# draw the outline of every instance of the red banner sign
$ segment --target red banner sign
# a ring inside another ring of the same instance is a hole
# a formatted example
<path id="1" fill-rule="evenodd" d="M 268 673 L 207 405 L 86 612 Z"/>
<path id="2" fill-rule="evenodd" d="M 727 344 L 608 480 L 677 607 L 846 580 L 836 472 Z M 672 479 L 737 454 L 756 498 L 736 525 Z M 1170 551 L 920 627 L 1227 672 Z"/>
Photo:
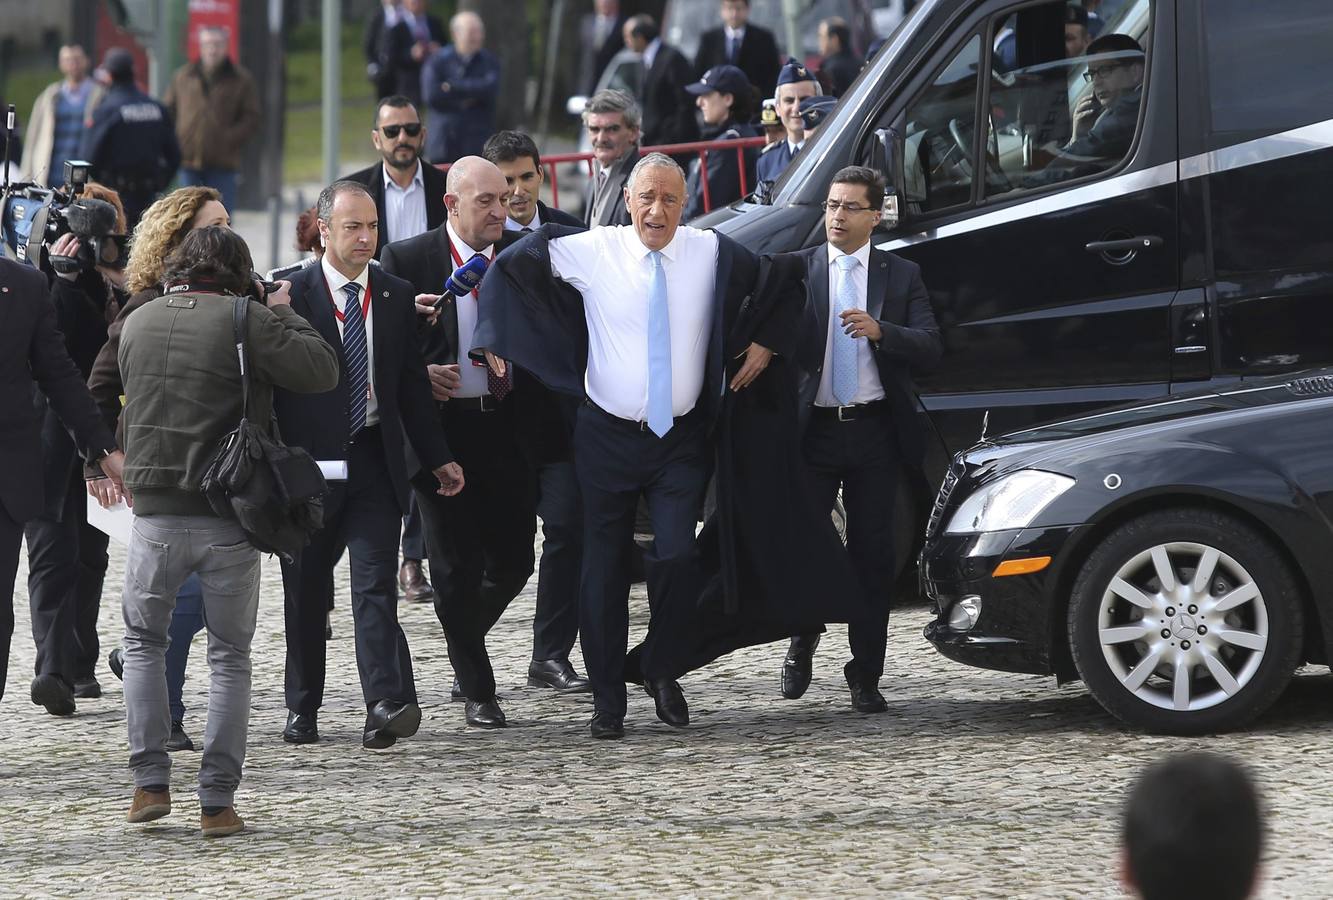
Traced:
<path id="1" fill-rule="evenodd" d="M 187 55 L 190 61 L 196 61 L 199 55 L 198 36 L 200 29 L 209 28 L 221 28 L 227 31 L 229 38 L 229 56 L 234 61 L 239 59 L 240 0 L 188 0 Z"/>

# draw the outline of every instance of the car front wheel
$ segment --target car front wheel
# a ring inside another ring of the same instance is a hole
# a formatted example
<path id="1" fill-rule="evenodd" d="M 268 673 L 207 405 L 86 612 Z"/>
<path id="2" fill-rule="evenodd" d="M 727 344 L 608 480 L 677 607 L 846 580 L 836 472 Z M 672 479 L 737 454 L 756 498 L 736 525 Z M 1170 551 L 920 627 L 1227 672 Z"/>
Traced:
<path id="1" fill-rule="evenodd" d="M 1073 659 L 1088 689 L 1103 707 L 1128 724 L 1152 731 L 1179 734 L 1200 734 L 1239 728 L 1266 710 L 1282 692 L 1300 661 L 1302 610 L 1299 588 L 1287 562 L 1263 535 L 1233 517 L 1209 510 L 1179 509 L 1151 513 L 1118 527 L 1097 546 L 1082 567 L 1074 586 L 1067 618 Z"/>

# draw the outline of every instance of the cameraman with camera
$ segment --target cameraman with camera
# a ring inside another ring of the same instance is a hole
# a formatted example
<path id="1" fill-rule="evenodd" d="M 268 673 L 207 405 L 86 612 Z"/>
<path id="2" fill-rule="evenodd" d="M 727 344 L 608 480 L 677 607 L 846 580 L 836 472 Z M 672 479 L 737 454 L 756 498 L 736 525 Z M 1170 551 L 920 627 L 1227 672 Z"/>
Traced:
<path id="1" fill-rule="evenodd" d="M 36 655 L 33 698 L 55 716 L 74 714 L 76 698 L 96 698 L 102 693 L 94 673 L 98 656 L 97 622 L 107 562 L 108 535 L 87 524 L 84 476 L 75 446 L 53 409 L 45 408 L 41 432 L 45 509 L 25 525 L 29 564 L 28 587 Z M 46 267 L 54 273 L 50 297 L 67 352 L 85 380 L 107 336 L 107 328 L 125 302 L 123 257 L 119 266 L 101 264 L 88 250 L 94 242 L 69 231 L 54 240 L 46 250 Z M 126 221 L 116 193 L 91 182 L 83 188 L 82 203 L 112 218 L 105 230 L 123 236 Z"/>
<path id="2" fill-rule="evenodd" d="M 234 299 L 254 292 L 251 255 L 243 240 L 228 228 L 214 226 L 190 231 L 167 260 L 164 278 L 167 294 L 144 305 L 123 324 L 118 355 L 127 400 L 121 418 L 126 448 L 126 495 L 136 509 L 128 551 L 124 595 L 124 689 L 132 770 L 136 787 L 128 819 L 132 822 L 149 822 L 171 812 L 169 789 L 171 761 L 166 748 L 171 722 L 165 671 L 169 625 L 177 591 L 190 573 L 197 573 L 202 585 L 211 677 L 199 788 L 204 836 L 222 836 L 242 828 L 232 803 L 241 775 L 247 739 L 251 681 L 250 647 L 256 623 L 260 569 L 259 554 L 236 519 L 218 517 L 200 485 L 222 439 L 242 418 L 242 380 L 233 329 Z M 301 393 L 328 392 L 339 384 L 339 360 L 335 351 L 310 324 L 291 310 L 285 281 L 267 295 L 267 306 L 251 301 L 244 333 L 250 390 L 248 421 L 269 433 L 274 386 Z"/>

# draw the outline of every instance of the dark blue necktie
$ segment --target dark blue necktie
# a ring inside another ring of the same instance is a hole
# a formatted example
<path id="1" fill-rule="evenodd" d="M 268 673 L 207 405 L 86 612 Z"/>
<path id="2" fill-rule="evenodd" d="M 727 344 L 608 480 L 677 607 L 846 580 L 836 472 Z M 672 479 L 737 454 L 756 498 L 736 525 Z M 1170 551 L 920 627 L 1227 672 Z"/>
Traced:
<path id="1" fill-rule="evenodd" d="M 728 46 L 727 53 L 728 63 L 732 65 L 736 65 L 738 59 L 740 46 L 740 38 L 736 36 L 728 37 Z"/>
<path id="2" fill-rule="evenodd" d="M 366 423 L 369 382 L 368 377 L 368 358 L 366 334 L 360 303 L 361 287 L 355 283 L 349 283 L 343 287 L 345 295 L 343 330 L 343 343 L 345 366 L 345 378 L 349 393 L 348 409 L 349 427 L 349 436 L 354 437 Z"/>

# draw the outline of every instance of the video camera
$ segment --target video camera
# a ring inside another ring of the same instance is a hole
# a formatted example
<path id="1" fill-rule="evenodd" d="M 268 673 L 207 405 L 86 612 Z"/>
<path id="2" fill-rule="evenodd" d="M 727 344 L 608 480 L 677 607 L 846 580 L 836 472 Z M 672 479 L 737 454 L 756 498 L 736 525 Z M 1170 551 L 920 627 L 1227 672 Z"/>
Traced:
<path id="1" fill-rule="evenodd" d="M 7 139 L 3 168 L 4 180 L 0 198 L 0 234 L 9 252 L 18 260 L 40 269 L 44 250 L 52 270 L 64 274 L 101 267 L 123 270 L 128 260 L 128 236 L 114 234 L 117 216 L 115 207 L 105 201 L 80 196 L 89 179 L 90 163 L 70 159 L 64 163 L 62 188 L 46 188 L 34 183 L 11 184 L 9 180 L 9 148 L 14 145 L 15 107 L 9 104 L 6 119 Z M 80 250 L 74 258 L 49 254 L 51 245 L 64 234 L 73 234 L 79 238 Z"/>

